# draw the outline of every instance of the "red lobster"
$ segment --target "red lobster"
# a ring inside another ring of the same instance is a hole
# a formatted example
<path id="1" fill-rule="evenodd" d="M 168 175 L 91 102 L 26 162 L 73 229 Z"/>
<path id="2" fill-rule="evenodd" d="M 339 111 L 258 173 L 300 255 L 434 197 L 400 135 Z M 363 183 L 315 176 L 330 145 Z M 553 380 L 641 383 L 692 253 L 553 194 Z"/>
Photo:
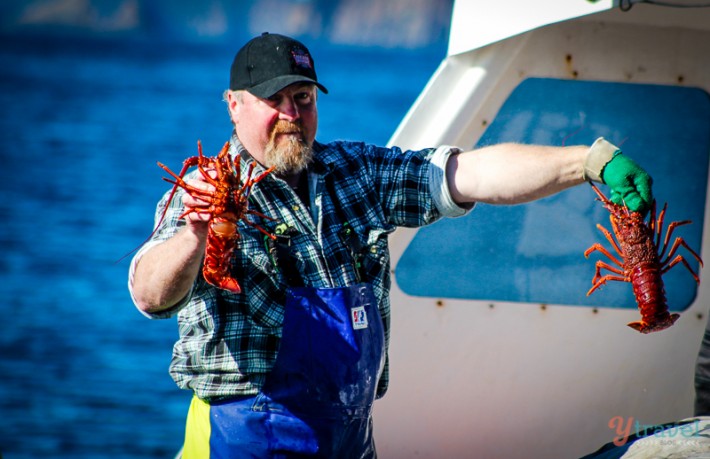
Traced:
<path id="1" fill-rule="evenodd" d="M 667 206 L 667 202 L 656 220 L 656 202 L 653 200 L 648 225 L 641 213 L 631 211 L 626 207 L 611 202 L 595 185 L 591 184 L 599 199 L 610 213 L 610 220 L 617 243 L 608 230 L 598 223 L 597 228 L 603 233 L 621 259 L 617 258 L 599 243 L 595 243 L 584 252 L 585 258 L 596 250 L 606 255 L 617 267 L 600 260 L 596 262 L 596 271 L 592 280 L 593 286 L 587 293 L 587 297 L 609 280 L 631 282 L 633 290 L 641 315 L 641 320 L 629 323 L 629 326 L 645 334 L 666 329 L 674 324 L 680 314 L 669 314 L 662 276 L 678 263 L 682 263 L 692 275 L 695 281 L 699 284 L 699 278 L 682 255 L 675 253 L 681 246 L 686 248 L 702 267 L 703 262 L 696 252 L 690 248 L 681 237 L 677 237 L 664 258 L 673 231 L 679 226 L 693 223 L 689 220 L 670 222 L 662 245 L 660 245 L 664 218 Z M 601 269 L 605 269 L 613 273 L 602 276 Z"/>
<path id="2" fill-rule="evenodd" d="M 251 176 L 256 162 L 249 163 L 244 184 L 240 184 L 241 170 L 240 161 L 238 156 L 233 162 L 228 152 L 228 141 L 216 157 L 207 157 L 203 155 L 201 144 L 198 140 L 198 156 L 189 157 L 184 162 L 180 173 L 176 174 L 163 164 L 158 162 L 159 166 L 175 179 L 162 178 L 166 181 L 174 185 L 160 220 L 165 217 L 169 204 L 180 186 L 192 197 L 208 203 L 183 212 L 179 219 L 191 213 L 210 213 L 210 217 L 203 266 L 203 276 L 208 283 L 236 294 L 241 293 L 241 288 L 230 272 L 230 263 L 239 235 L 236 224 L 240 219 L 270 237 L 274 237 L 258 225 L 246 219 L 248 213 L 270 220 L 274 220 L 258 211 L 248 209 L 248 200 L 251 188 L 269 174 L 272 170 L 271 168 L 256 176 Z M 214 191 L 206 191 L 187 184 L 183 178 L 188 169 L 196 165 L 203 179 L 215 187 Z M 214 170 L 214 179 L 207 171 Z"/>

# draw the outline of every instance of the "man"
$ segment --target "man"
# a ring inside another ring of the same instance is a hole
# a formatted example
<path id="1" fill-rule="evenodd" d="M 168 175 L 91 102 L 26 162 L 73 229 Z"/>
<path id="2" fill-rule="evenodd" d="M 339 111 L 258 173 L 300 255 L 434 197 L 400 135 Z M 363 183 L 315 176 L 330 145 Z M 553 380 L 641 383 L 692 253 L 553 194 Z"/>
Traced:
<path id="1" fill-rule="evenodd" d="M 234 128 L 229 153 L 240 160 L 242 172 L 252 160 L 258 163 L 255 174 L 272 167 L 274 171 L 253 187 L 248 206 L 269 218 L 250 215 L 250 220 L 275 236 L 269 239 L 252 226 L 240 221 L 240 236 L 230 269 L 242 288 L 237 295 L 207 284 L 200 273 L 210 215 L 196 212 L 177 218 L 204 202 L 181 191 L 151 241 L 134 256 L 129 284 L 136 306 L 151 318 L 178 316 L 180 337 L 174 348 L 171 374 L 180 387 L 195 391 L 187 422 L 184 457 L 288 457 L 295 455 L 326 457 L 375 457 L 371 413 L 372 402 L 386 392 L 388 379 L 387 361 L 390 273 L 387 237 L 397 226 L 420 227 L 441 218 L 465 215 L 478 202 L 505 204 L 528 202 L 594 179 L 609 185 L 613 199 L 641 212 L 647 210 L 652 199 L 650 177 L 615 147 L 601 138 L 593 146 L 557 147 L 503 144 L 466 152 L 447 146 L 410 152 L 345 141 L 322 144 L 316 141 L 318 90 L 328 92 L 317 79 L 312 57 L 304 44 L 277 34 L 264 34 L 251 40 L 238 52 L 231 67 L 230 86 L 225 95 Z M 188 175 L 190 185 L 207 190 L 212 188 L 199 174 Z M 167 204 L 165 197 L 158 206 L 158 217 Z"/>

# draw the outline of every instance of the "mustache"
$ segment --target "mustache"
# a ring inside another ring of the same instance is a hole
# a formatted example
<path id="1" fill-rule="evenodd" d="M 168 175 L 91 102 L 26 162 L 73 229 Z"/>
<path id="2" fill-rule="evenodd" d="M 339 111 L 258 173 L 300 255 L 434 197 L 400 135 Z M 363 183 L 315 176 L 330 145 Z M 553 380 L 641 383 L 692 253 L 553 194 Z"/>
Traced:
<path id="1" fill-rule="evenodd" d="M 274 126 L 272 130 L 272 138 L 278 134 L 291 133 L 297 133 L 303 136 L 303 129 L 300 122 L 292 122 L 285 120 L 278 120 Z"/>

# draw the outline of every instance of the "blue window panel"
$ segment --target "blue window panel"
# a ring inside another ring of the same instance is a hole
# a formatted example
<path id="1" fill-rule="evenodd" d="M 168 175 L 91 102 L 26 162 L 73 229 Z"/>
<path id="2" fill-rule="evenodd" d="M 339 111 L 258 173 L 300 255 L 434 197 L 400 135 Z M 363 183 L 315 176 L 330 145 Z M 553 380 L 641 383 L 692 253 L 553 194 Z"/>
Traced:
<path id="1" fill-rule="evenodd" d="M 583 185 L 526 205 L 496 206 L 480 204 L 467 216 L 456 219 L 446 219 L 419 230 L 399 261 L 395 271 L 397 282 L 405 293 L 416 296 L 628 308 L 637 308 L 629 282 L 609 282 L 588 297 L 596 261 L 609 259 L 595 251 L 587 260 L 582 253 L 596 241 L 614 251 L 596 227 L 598 222 L 610 230 L 609 217 L 589 185 Z M 512 93 L 478 143 L 477 147 L 504 142 L 556 145 L 589 145 L 601 135 L 621 148 L 654 177 L 654 194 L 661 208 L 664 202 L 669 202 L 664 227 L 671 221 L 691 219 L 694 223 L 676 228 L 673 237 L 681 236 L 700 254 L 701 247 L 710 147 L 710 97 L 702 89 L 641 84 L 594 82 L 531 78 L 522 82 Z M 696 297 L 697 285 L 680 263 L 663 277 L 670 310 L 685 310 Z M 682 247 L 680 251 L 697 273 L 699 263 Z M 600 185 L 601 190 L 608 195 L 608 187 Z"/>

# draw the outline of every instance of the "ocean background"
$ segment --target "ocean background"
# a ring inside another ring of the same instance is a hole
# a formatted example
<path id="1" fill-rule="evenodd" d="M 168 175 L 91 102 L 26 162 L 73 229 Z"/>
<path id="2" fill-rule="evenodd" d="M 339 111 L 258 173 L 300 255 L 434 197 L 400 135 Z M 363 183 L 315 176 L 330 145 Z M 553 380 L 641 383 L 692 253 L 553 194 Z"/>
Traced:
<path id="1" fill-rule="evenodd" d="M 196 142 L 200 138 L 207 153 L 215 154 L 232 132 L 222 94 L 228 83 L 228 70 L 236 50 L 249 36 L 245 30 L 241 39 L 177 39 L 174 32 L 160 40 L 143 35 L 90 33 L 68 26 L 27 29 L 8 27 L 6 15 L 0 31 L 0 98 L 1 212 L 0 307 L 3 318 L 0 336 L 0 456 L 4 458 L 172 458 L 180 448 L 190 393 L 177 389 L 167 371 L 177 331 L 176 320 L 150 321 L 134 308 L 126 288 L 129 259 L 119 259 L 140 244 L 150 234 L 155 204 L 168 187 L 156 160 L 178 171 L 184 158 L 196 154 Z M 319 141 L 350 139 L 385 144 L 446 53 L 446 39 L 439 36 L 423 44 L 346 43 L 325 34 L 301 37 L 314 54 L 319 78 L 331 92 L 319 98 Z"/>

